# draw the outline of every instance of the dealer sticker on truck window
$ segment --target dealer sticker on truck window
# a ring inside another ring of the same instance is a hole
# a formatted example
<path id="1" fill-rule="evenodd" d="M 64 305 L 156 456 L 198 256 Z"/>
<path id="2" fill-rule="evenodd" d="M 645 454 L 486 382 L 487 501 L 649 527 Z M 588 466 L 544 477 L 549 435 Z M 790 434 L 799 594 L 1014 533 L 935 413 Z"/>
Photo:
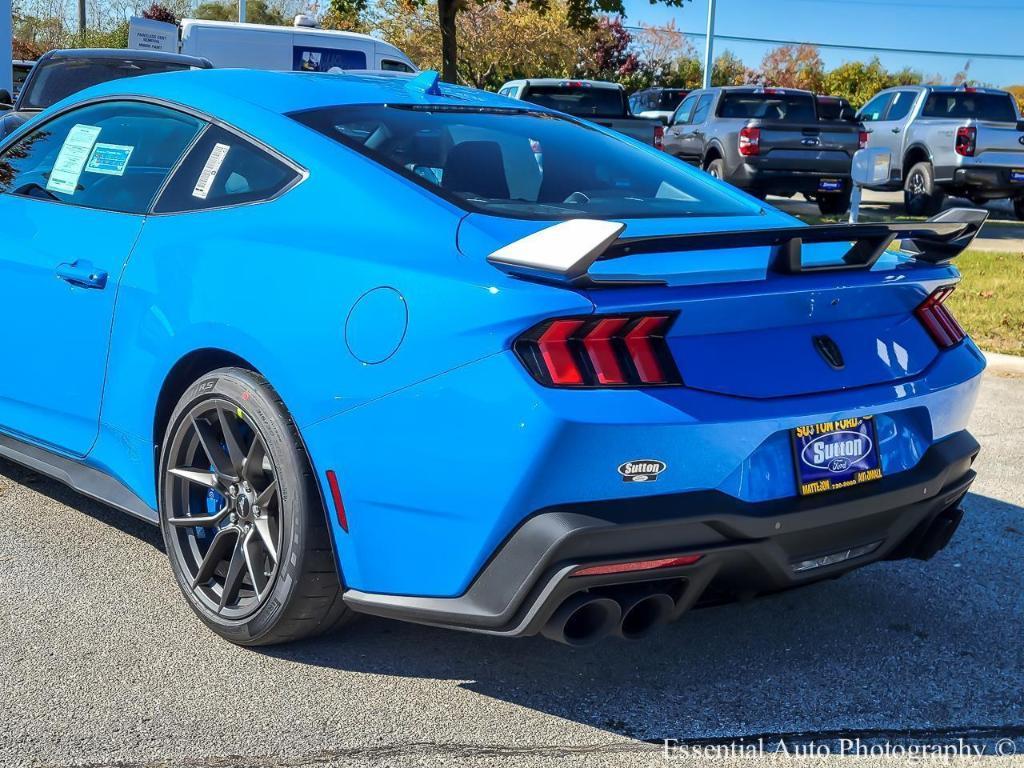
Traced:
<path id="1" fill-rule="evenodd" d="M 792 435 L 798 487 L 800 495 L 808 495 L 845 488 L 880 479 L 882 475 L 874 419 L 870 417 L 843 419 L 800 427 L 793 430 Z"/>

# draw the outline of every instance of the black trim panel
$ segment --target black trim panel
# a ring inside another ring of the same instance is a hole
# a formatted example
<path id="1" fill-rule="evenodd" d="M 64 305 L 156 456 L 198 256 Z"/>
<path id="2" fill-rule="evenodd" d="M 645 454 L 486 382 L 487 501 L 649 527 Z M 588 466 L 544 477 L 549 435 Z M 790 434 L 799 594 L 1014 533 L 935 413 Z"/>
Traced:
<path id="1" fill-rule="evenodd" d="M 41 447 L 25 442 L 6 434 L 0 434 L 0 455 L 58 481 L 85 495 L 153 524 L 157 524 L 159 519 L 157 511 L 152 509 L 139 497 L 119 481 L 99 470 Z"/>

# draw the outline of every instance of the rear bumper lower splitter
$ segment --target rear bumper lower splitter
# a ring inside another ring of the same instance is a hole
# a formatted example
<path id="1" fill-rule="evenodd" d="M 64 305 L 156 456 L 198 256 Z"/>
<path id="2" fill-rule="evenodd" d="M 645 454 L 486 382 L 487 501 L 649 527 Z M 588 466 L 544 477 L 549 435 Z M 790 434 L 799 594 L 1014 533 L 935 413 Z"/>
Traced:
<path id="1" fill-rule="evenodd" d="M 703 597 L 708 600 L 718 595 L 750 595 L 790 588 L 833 576 L 874 561 L 915 556 L 919 542 L 937 518 L 957 506 L 975 478 L 972 466 L 980 446 L 965 430 L 931 446 L 914 469 L 832 494 L 749 503 L 716 491 L 706 491 L 561 505 L 538 511 L 523 522 L 505 541 L 462 596 L 447 598 L 388 595 L 348 590 L 343 598 L 353 610 L 382 617 L 506 636 L 535 635 L 563 602 L 577 592 L 614 585 L 650 581 L 672 581 L 679 585 L 673 620 Z M 693 565 L 622 574 L 580 577 L 570 575 L 582 566 L 693 554 L 704 555 Z M 794 572 L 793 563 L 879 542 L 869 554 L 802 573 Z"/>

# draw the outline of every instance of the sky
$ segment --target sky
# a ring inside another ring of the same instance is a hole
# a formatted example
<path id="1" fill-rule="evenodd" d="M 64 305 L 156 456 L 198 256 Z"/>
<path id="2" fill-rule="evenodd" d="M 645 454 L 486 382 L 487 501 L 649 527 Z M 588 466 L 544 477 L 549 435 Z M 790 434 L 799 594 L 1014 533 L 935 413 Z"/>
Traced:
<path id="1" fill-rule="evenodd" d="M 954 52 L 1016 55 L 1016 59 L 971 59 L 970 78 L 998 86 L 1024 83 L 1024 0 L 717 0 L 716 30 L 718 34 L 818 43 Z M 701 33 L 701 37 L 689 38 L 703 57 L 708 0 L 692 0 L 679 9 L 643 0 L 624 0 L 627 25 L 661 26 L 674 19 L 677 27 L 686 32 Z M 928 75 L 939 74 L 948 79 L 963 68 L 970 57 L 956 54 L 923 55 L 903 53 L 878 53 L 880 59 L 891 70 L 909 66 Z M 773 45 L 716 40 L 714 51 L 716 56 L 728 47 L 750 66 L 756 65 Z M 828 69 L 849 60 L 867 60 L 872 52 L 822 49 L 821 53 Z"/>

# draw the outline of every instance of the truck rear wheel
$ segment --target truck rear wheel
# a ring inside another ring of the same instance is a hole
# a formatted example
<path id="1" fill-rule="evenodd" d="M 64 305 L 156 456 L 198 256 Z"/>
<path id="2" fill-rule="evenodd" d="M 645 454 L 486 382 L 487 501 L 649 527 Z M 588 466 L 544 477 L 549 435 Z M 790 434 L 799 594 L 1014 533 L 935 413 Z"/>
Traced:
<path id="1" fill-rule="evenodd" d="M 724 161 L 720 159 L 714 159 L 706 167 L 706 172 L 714 178 L 722 180 L 724 179 L 725 171 Z"/>
<path id="2" fill-rule="evenodd" d="M 1014 212 L 1016 216 L 1019 220 L 1024 221 L 1024 196 L 1020 197 L 1014 198 L 1013 203 Z"/>
<path id="3" fill-rule="evenodd" d="M 941 210 L 945 197 L 945 192 L 936 185 L 932 165 L 928 162 L 921 162 L 913 165 L 906 177 L 904 185 L 904 205 L 906 213 L 913 216 L 931 216 L 936 214 Z"/>
<path id="4" fill-rule="evenodd" d="M 848 191 L 836 194 L 820 194 L 816 197 L 819 210 L 822 215 L 843 215 L 849 211 L 851 202 L 851 193 Z"/>

